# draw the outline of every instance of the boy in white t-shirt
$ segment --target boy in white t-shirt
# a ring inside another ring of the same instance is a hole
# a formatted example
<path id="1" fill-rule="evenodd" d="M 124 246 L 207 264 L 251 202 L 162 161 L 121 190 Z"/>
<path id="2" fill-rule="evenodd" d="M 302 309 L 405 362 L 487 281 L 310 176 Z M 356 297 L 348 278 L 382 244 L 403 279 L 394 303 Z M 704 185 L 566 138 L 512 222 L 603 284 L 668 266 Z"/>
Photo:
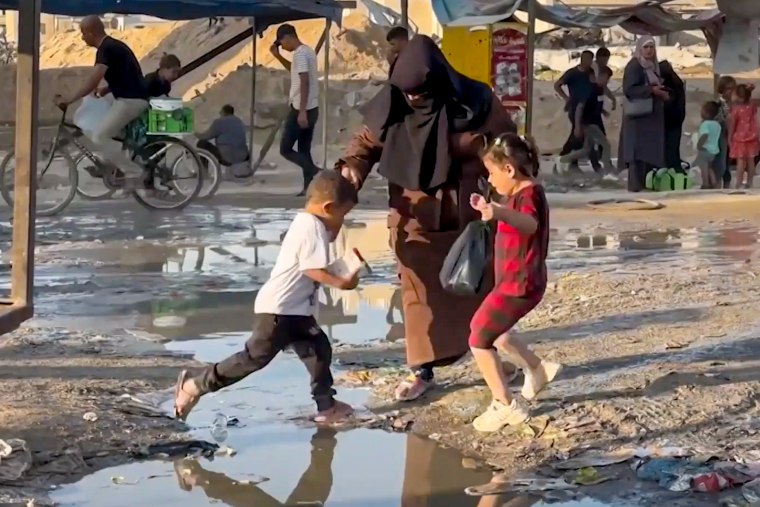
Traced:
<path id="1" fill-rule="evenodd" d="M 317 422 L 332 422 L 349 416 L 353 411 L 349 405 L 335 400 L 330 365 L 332 357 L 331 343 L 314 318 L 318 304 L 317 291 L 321 284 L 340 289 L 349 290 L 355 288 L 358 282 L 358 274 L 349 279 L 342 278 L 330 273 L 329 244 L 334 241 L 343 224 L 345 215 L 357 204 L 356 191 L 349 181 L 334 171 L 324 171 L 315 176 L 308 189 L 306 206 L 293 220 L 283 240 L 277 260 L 268 280 L 257 294 L 254 310 L 255 316 L 253 332 L 243 350 L 218 363 L 208 366 L 200 375 L 190 378 L 186 370 L 180 373 L 175 389 L 175 417 L 184 420 L 203 395 L 231 385 L 266 366 L 281 351 L 290 346 L 305 364 L 311 377 L 312 395 L 318 406 Z"/>

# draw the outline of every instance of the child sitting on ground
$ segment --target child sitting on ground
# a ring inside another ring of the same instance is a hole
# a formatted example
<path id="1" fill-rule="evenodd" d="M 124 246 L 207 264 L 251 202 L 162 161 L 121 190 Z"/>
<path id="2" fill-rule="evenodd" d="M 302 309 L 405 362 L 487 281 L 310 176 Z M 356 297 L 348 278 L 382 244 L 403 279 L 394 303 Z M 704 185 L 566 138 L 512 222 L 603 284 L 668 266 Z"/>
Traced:
<path id="1" fill-rule="evenodd" d="M 720 103 L 713 101 L 708 101 L 703 106 L 701 110 L 702 123 L 700 125 L 698 133 L 697 150 L 697 156 L 694 163 L 695 166 L 700 168 L 702 180 L 702 189 L 708 189 L 719 188 L 722 184 L 723 173 L 721 169 L 719 174 L 716 158 L 720 153 L 721 124 L 716 120 L 720 110 Z"/>
<path id="2" fill-rule="evenodd" d="M 497 349 L 519 360 L 517 364 L 523 367 L 525 378 L 521 396 L 532 400 L 560 371 L 561 365 L 542 360 L 510 332 L 520 319 L 533 310 L 542 299 L 547 283 L 546 259 L 549 241 L 549 207 L 543 188 L 536 181 L 539 165 L 537 151 L 533 143 L 510 133 L 498 137 L 488 145 L 481 158 L 489 174 L 489 182 L 498 194 L 506 200 L 503 204 L 488 202 L 482 195 L 474 194 L 470 197 L 471 206 L 481 213 L 483 221 L 497 220 L 497 230 L 495 249 L 495 286 L 472 318 L 469 342 L 475 361 L 491 391 L 493 401 L 485 412 L 474 420 L 473 427 L 480 432 L 495 432 L 507 425 L 518 425 L 529 418 L 528 410 L 510 395 L 507 377 L 498 356 Z"/>
<path id="3" fill-rule="evenodd" d="M 737 164 L 736 175 L 736 188 L 751 188 L 755 173 L 755 158 L 760 152 L 760 130 L 758 126 L 757 115 L 758 109 L 757 105 L 752 99 L 752 93 L 754 86 L 750 84 L 740 84 L 735 88 L 733 102 L 730 113 L 729 126 L 729 146 L 730 156 L 735 159 Z"/>
<path id="4" fill-rule="evenodd" d="M 332 353 L 330 341 L 314 319 L 318 303 L 317 292 L 320 284 L 346 290 L 354 289 L 358 282 L 358 274 L 347 280 L 329 272 L 329 243 L 335 240 L 347 214 L 357 203 L 357 194 L 351 183 L 335 171 L 321 171 L 308 186 L 306 208 L 297 214 L 283 240 L 276 262 L 268 280 L 259 291 L 254 306 L 255 318 L 253 332 L 241 351 L 205 369 L 200 375 L 190 378 L 186 370 L 180 373 L 175 389 L 175 417 L 184 420 L 203 395 L 230 386 L 266 366 L 282 350 L 290 346 L 306 366 L 311 377 L 312 395 L 317 405 L 317 422 L 335 422 L 352 414 L 351 406 L 336 400 L 330 368 Z"/>

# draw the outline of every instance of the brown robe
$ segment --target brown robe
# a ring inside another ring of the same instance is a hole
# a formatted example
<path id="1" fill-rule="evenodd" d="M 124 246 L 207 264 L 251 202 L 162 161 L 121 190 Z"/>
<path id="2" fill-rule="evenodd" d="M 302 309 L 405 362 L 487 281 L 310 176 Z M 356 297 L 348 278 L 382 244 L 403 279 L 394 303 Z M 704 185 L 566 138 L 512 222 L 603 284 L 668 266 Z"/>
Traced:
<path id="1" fill-rule="evenodd" d="M 401 286 L 406 339 L 407 362 L 412 367 L 461 356 L 469 350 L 467 342 L 470 320 L 482 300 L 482 296 L 464 297 L 448 293 L 441 287 L 438 276 L 447 252 L 468 222 L 479 219 L 479 214 L 469 206 L 469 196 L 478 191 L 478 178 L 488 176 L 478 154 L 486 139 L 507 132 L 516 132 L 516 127 L 508 113 L 494 96 L 491 112 L 482 127 L 476 131 L 454 134 L 450 138 L 450 150 L 453 161 L 452 171 L 458 178 L 440 188 L 432 195 L 389 184 L 389 202 L 390 212 L 388 220 L 393 248 L 397 259 Z M 348 166 L 359 171 L 362 185 L 375 164 L 379 161 L 383 146 L 369 128 L 365 127 L 351 140 L 343 158 L 337 162 L 336 167 Z M 490 289 L 490 285 L 483 288 L 483 296 Z"/>

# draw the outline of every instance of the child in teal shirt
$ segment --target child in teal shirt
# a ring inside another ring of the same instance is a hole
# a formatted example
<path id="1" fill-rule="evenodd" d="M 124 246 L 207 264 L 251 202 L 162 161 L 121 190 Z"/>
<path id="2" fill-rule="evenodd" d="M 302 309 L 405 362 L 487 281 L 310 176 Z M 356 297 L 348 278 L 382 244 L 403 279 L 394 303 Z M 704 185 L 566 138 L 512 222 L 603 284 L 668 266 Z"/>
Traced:
<path id="1" fill-rule="evenodd" d="M 701 116 L 703 120 L 699 128 L 698 135 L 697 149 L 698 153 L 694 164 L 700 168 L 702 177 L 702 189 L 717 188 L 719 176 L 716 171 L 715 164 L 716 157 L 720 152 L 720 139 L 722 127 L 716 119 L 720 109 L 720 105 L 714 101 L 708 101 L 703 106 L 701 112 Z"/>

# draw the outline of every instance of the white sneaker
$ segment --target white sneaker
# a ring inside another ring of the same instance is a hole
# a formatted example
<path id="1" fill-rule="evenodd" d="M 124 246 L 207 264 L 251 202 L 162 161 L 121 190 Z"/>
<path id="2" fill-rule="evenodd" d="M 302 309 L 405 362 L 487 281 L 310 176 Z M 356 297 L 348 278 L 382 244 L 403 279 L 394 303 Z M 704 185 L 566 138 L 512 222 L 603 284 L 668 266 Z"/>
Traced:
<path id="1" fill-rule="evenodd" d="M 509 405 L 494 399 L 487 409 L 471 423 L 476 431 L 489 433 L 498 431 L 507 426 L 517 426 L 530 418 L 528 411 L 522 404 L 515 400 Z"/>
<path id="2" fill-rule="evenodd" d="M 545 361 L 541 361 L 540 366 L 534 370 L 528 368 L 524 369 L 525 381 L 521 392 L 524 399 L 530 400 L 534 399 L 558 374 L 562 368 L 561 364 Z"/>

